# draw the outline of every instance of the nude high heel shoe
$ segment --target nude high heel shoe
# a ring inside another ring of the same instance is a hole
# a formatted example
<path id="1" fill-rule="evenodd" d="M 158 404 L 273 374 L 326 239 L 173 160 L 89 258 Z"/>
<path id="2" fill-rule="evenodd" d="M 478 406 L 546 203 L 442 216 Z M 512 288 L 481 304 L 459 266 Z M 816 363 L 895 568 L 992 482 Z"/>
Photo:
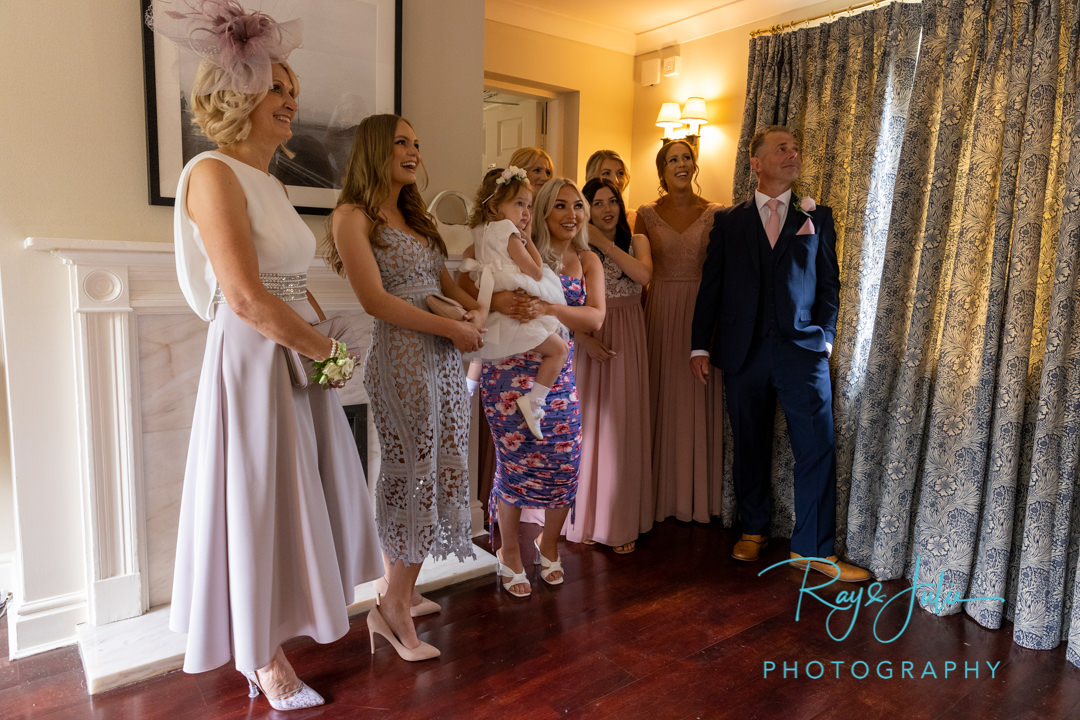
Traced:
<path id="1" fill-rule="evenodd" d="M 255 671 L 243 672 L 249 683 L 249 698 L 257 698 L 261 691 L 273 709 L 283 711 L 313 707 L 325 704 L 324 698 L 303 682 L 293 691 L 272 697 L 265 692 L 259 682 Z"/>
<path id="2" fill-rule="evenodd" d="M 430 644 L 422 642 L 418 647 L 409 649 L 402 644 L 382 615 L 377 605 L 370 610 L 366 620 L 368 629 L 372 655 L 375 651 L 374 642 L 374 637 L 377 633 L 385 638 L 403 660 L 414 662 L 437 658 L 441 654 L 439 650 Z"/>
<path id="3" fill-rule="evenodd" d="M 410 615 L 414 618 L 430 614 L 441 612 L 441 606 L 437 603 L 425 597 L 421 596 L 421 601 L 410 606 Z M 374 587 L 376 594 L 376 605 L 381 605 L 381 598 L 387 593 L 388 585 L 388 580 L 384 577 L 380 577 L 374 581 Z"/>

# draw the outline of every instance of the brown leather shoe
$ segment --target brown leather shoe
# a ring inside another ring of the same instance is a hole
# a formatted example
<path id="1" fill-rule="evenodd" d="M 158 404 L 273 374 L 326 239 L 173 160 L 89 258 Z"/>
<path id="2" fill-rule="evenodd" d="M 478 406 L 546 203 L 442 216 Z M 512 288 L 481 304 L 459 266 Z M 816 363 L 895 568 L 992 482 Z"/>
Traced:
<path id="1" fill-rule="evenodd" d="M 768 537 L 764 535 L 760 535 L 742 534 L 739 541 L 733 546 L 732 557 L 737 560 L 748 562 L 758 561 L 761 551 L 768 545 Z"/>
<path id="2" fill-rule="evenodd" d="M 834 555 L 824 559 L 835 563 L 836 567 L 825 562 L 804 560 L 800 562 L 790 563 L 796 568 L 805 569 L 808 563 L 812 570 L 823 573 L 841 582 L 861 582 L 870 579 L 870 571 L 840 560 Z M 799 553 L 790 552 L 790 560 L 803 559 Z"/>

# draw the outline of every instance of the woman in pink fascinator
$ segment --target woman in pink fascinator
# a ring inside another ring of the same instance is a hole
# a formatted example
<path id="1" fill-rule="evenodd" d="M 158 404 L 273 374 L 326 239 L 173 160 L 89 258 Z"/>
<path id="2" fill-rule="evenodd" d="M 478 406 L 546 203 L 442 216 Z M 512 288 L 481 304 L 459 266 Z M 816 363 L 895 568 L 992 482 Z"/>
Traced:
<path id="1" fill-rule="evenodd" d="M 285 60 L 300 43 L 300 20 L 278 23 L 264 13 L 248 12 L 233 0 L 155 0 L 146 20 L 154 30 L 202 57 L 191 95 L 194 118 L 204 135 L 219 146 L 192 158 L 183 169 L 176 194 L 174 229 L 178 279 L 189 305 L 209 326 L 193 420 L 180 510 L 170 627 L 187 635 L 184 670 L 195 674 L 231 661 L 248 679 L 252 699 L 261 691 L 276 710 L 321 706 L 323 698 L 299 679 L 282 650 L 282 643 L 300 635 L 326 644 L 346 635 L 355 586 L 381 575 L 381 558 L 360 458 L 337 394 L 326 389 L 343 385 L 351 376 L 354 358 L 337 331 L 322 332 L 313 325 L 326 318 L 306 287 L 306 273 L 315 252 L 315 237 L 293 207 L 282 184 L 267 172 L 272 158 L 291 137 L 300 82 Z"/>

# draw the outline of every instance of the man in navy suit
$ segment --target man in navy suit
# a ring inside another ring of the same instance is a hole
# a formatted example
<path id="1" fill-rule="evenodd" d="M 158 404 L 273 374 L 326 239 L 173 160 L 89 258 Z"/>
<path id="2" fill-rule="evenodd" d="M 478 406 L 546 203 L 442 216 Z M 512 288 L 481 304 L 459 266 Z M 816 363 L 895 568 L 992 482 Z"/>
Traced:
<path id="1" fill-rule="evenodd" d="M 793 187 L 802 169 L 798 142 L 787 128 L 775 125 L 757 133 L 750 143 L 750 164 L 758 179 L 757 193 L 746 202 L 716 214 L 692 324 L 692 371 L 703 384 L 710 376 L 710 363 L 722 370 L 734 441 L 734 487 L 743 534 L 731 553 L 738 560 L 755 561 L 768 541 L 767 530 L 771 513 L 770 483 L 774 412 L 777 398 L 785 412 L 795 461 L 794 476 L 795 525 L 791 540 L 791 557 L 801 568 L 805 565 L 843 581 L 856 582 L 869 579 L 868 571 L 838 560 L 834 554 L 836 503 L 834 432 L 828 359 L 832 351 L 839 304 L 839 274 L 831 209 L 794 196 Z"/>

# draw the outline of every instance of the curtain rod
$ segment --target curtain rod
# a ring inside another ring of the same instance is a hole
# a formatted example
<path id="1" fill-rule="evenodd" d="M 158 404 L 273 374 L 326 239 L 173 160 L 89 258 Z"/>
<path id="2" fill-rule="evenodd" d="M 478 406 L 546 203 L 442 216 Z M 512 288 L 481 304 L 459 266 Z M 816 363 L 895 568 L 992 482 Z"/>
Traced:
<path id="1" fill-rule="evenodd" d="M 885 3 L 891 2 L 893 0 L 869 0 L 848 7 L 815 16 L 793 21 L 755 30 L 750 33 L 751 38 L 766 34 L 775 34 L 783 31 L 792 29 L 796 26 L 828 18 L 835 18 L 838 14 L 850 13 L 870 7 Z"/>

